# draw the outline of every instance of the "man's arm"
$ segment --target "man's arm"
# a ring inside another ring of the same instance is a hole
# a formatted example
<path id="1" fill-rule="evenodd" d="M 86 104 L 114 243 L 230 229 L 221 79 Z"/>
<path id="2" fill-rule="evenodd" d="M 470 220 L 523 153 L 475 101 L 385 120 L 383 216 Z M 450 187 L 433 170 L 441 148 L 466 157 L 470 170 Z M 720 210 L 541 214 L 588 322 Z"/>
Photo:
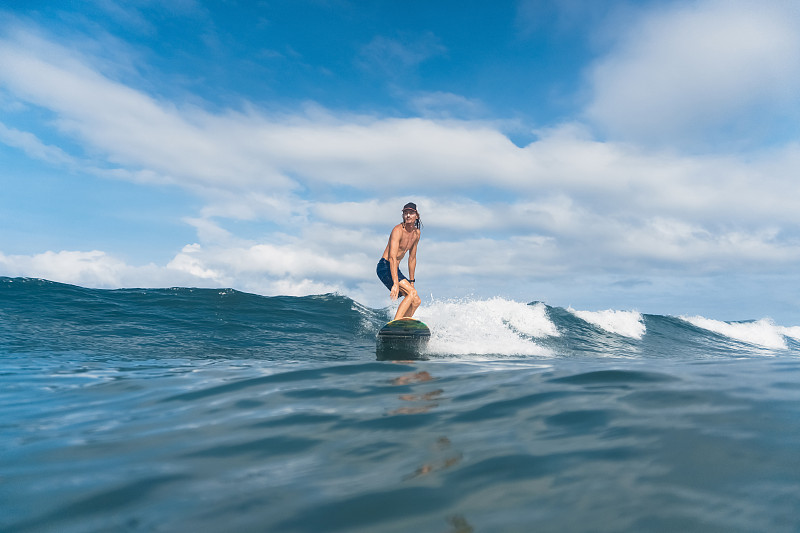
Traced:
<path id="1" fill-rule="evenodd" d="M 409 276 L 409 280 L 413 285 L 415 278 L 415 271 L 417 259 L 416 260 L 417 251 L 417 247 L 419 240 L 419 234 L 414 243 L 409 251 L 408 264 Z"/>
<path id="2" fill-rule="evenodd" d="M 389 247 L 389 254 L 390 272 L 393 283 L 390 293 L 391 300 L 397 299 L 399 292 L 399 281 L 397 271 L 398 273 L 399 262 L 397 258 L 402 228 L 395 226 L 390 234 Z"/>

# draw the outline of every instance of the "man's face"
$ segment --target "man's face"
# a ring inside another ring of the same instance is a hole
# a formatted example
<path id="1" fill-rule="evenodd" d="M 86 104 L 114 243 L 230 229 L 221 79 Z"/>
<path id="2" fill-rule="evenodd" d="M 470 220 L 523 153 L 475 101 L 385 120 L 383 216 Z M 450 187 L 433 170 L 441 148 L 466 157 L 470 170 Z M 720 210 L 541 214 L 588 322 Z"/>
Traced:
<path id="1" fill-rule="evenodd" d="M 404 209 L 403 212 L 403 219 L 405 223 L 412 223 L 416 221 L 417 217 L 417 213 L 415 210 L 411 209 Z"/>

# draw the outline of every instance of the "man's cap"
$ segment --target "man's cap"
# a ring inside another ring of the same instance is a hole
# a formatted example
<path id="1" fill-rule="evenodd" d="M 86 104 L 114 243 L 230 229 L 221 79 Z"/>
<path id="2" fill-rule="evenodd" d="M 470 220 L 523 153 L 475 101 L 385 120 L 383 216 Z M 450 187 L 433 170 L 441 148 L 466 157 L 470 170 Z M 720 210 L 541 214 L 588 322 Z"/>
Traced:
<path id="1" fill-rule="evenodd" d="M 414 209 L 412 210 L 417 211 L 417 207 L 415 203 L 411 202 L 408 202 L 403 208 L 403 210 L 410 209 Z"/>

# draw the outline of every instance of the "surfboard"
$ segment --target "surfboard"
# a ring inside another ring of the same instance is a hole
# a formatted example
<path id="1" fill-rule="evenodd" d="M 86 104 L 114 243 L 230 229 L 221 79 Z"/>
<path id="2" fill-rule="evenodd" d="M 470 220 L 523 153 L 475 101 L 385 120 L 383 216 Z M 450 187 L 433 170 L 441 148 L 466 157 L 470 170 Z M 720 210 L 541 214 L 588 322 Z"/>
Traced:
<path id="1" fill-rule="evenodd" d="M 391 321 L 381 328 L 377 335 L 376 344 L 376 355 L 379 360 L 414 359 L 425 359 L 424 353 L 431 334 L 427 325 L 416 319 L 410 317 Z"/>

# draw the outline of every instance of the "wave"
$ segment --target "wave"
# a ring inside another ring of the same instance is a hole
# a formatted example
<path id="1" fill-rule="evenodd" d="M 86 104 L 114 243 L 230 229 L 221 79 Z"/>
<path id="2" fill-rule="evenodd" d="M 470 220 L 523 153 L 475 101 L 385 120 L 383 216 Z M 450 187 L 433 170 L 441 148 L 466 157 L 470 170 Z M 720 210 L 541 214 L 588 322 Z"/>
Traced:
<path id="1" fill-rule="evenodd" d="M 353 349 L 363 351 L 373 343 L 374 334 L 385 321 L 380 312 L 370 310 L 345 296 L 330 294 L 300 297 L 286 296 L 261 296 L 229 289 L 170 288 L 156 289 L 92 289 L 31 278 L 0 278 L 0 352 L 77 352 L 102 356 L 120 354 L 133 358 L 149 357 L 250 358 L 282 360 L 348 359 Z"/>
<path id="2" fill-rule="evenodd" d="M 253 358 L 286 361 L 335 360 L 361 360 L 374 356 L 376 332 L 393 314 L 393 308 L 371 309 L 344 295 L 330 294 L 311 296 L 261 296 L 228 289 L 166 288 L 162 289 L 90 289 L 38 279 L 0 277 L 0 353 L 51 352 L 55 353 L 122 354 L 132 358 L 150 357 Z M 748 322 L 725 322 L 697 316 L 666 316 L 619 310 L 590 311 L 548 306 L 542 302 L 524 302 L 497 297 L 485 299 L 432 300 L 424 302 L 416 316 L 431 327 L 430 355 L 434 357 L 485 358 L 549 358 L 587 355 L 630 358 L 725 357 L 758 356 L 780 352 L 800 353 L 800 326 L 784 327 L 767 318 Z"/>
<path id="3" fill-rule="evenodd" d="M 605 331 L 640 340 L 645 333 L 646 327 L 641 313 L 633 311 L 610 310 L 598 311 L 579 311 L 575 310 L 570 307 L 568 311 L 577 317 L 587 322 L 599 327 Z"/>
<path id="4" fill-rule="evenodd" d="M 754 345 L 777 349 L 788 349 L 786 338 L 800 339 L 800 327 L 786 327 L 776 325 L 771 319 L 765 318 L 757 321 L 735 322 L 725 322 L 698 316 L 680 316 L 681 319 L 695 326 L 724 336 L 733 339 Z"/>
<path id="5" fill-rule="evenodd" d="M 487 300 L 463 300 L 433 301 L 420 308 L 416 316 L 430 327 L 432 334 L 428 351 L 433 354 L 468 355 L 553 355 L 549 349 L 535 342 L 536 338 L 555 337 L 561 335 L 554 323 L 549 319 L 546 306 L 540 303 L 530 305 L 501 298 L 494 298 Z"/>

